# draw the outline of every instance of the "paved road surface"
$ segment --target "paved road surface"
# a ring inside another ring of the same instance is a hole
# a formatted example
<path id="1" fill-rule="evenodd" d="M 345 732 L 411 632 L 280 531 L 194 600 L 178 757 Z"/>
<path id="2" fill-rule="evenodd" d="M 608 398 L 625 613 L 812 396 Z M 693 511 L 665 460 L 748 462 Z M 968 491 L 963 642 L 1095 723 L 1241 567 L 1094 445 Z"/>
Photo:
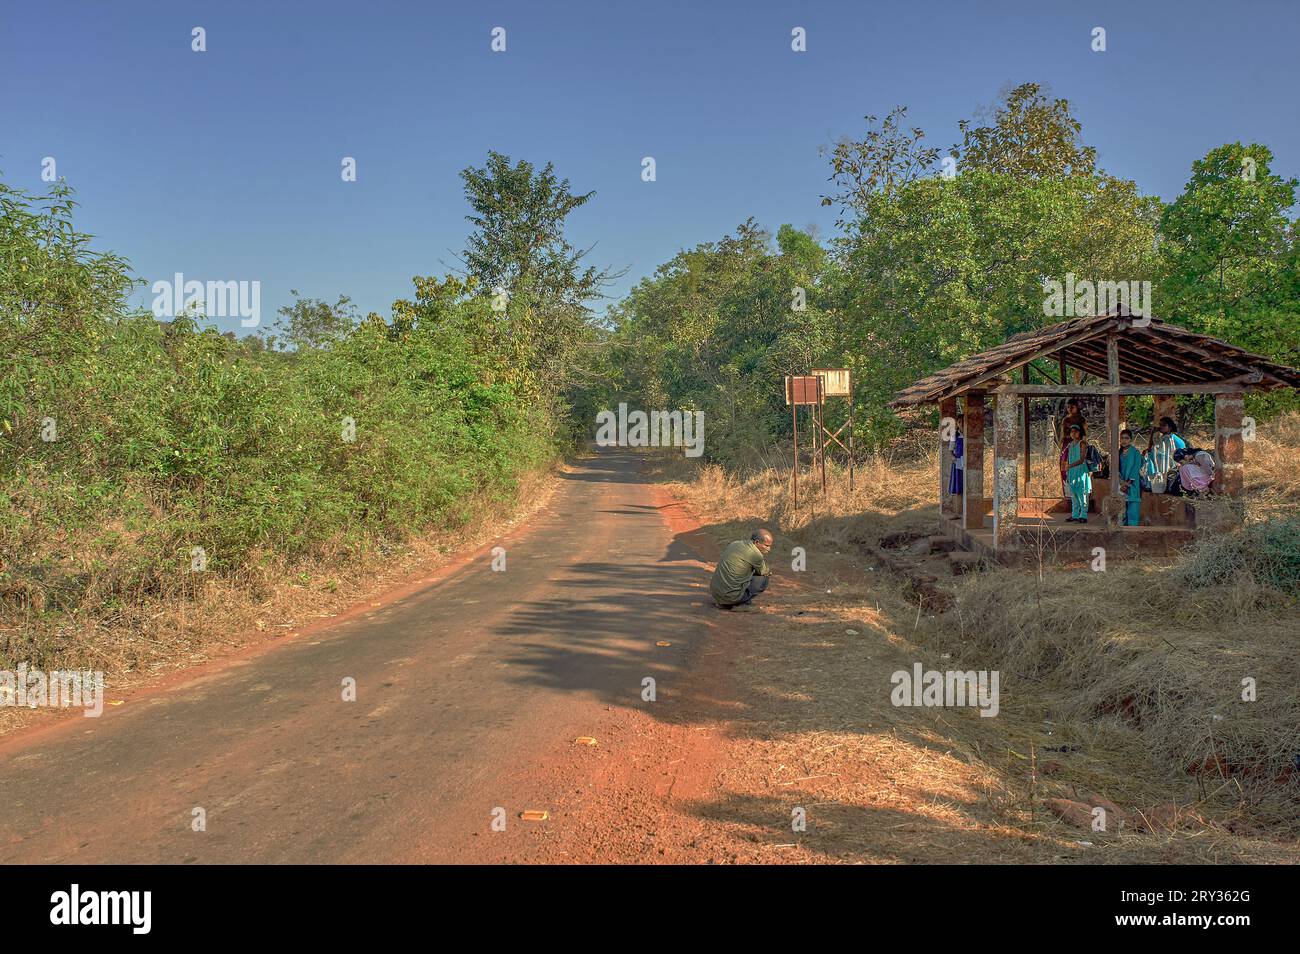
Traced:
<path id="1" fill-rule="evenodd" d="M 689 661 L 708 620 L 693 555 L 668 531 L 634 454 L 610 450 L 575 467 L 529 529 L 507 547 L 507 572 L 493 572 L 486 554 L 447 578 L 393 603 L 117 707 L 98 719 L 73 718 L 57 730 L 0 745 L 0 862 L 170 863 L 447 861 L 474 857 L 498 805 L 511 820 L 547 789 L 545 764 L 612 707 L 640 707 L 643 677 L 670 678 Z M 358 701 L 342 702 L 343 678 L 356 679 Z M 194 832 L 191 824 L 195 807 L 206 810 L 207 831 Z"/>

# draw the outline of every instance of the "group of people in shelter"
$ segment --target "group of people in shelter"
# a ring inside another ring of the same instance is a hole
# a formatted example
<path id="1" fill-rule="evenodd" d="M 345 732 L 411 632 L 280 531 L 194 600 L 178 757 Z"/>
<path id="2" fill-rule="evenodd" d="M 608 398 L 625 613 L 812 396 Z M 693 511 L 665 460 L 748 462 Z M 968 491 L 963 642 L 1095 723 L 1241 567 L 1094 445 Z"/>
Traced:
<path id="1" fill-rule="evenodd" d="M 1177 423 L 1169 416 L 1159 418 L 1148 437 L 1145 453 L 1137 449 L 1133 432 L 1127 428 L 1120 431 L 1120 459 L 1117 467 L 1088 438 L 1088 425 L 1082 414 L 1079 400 L 1067 401 L 1066 413 L 1055 433 L 1059 449 L 1059 466 L 1063 493 L 1071 502 L 1070 523 L 1087 523 L 1093 476 L 1118 479 L 1126 504 L 1122 519 L 1124 526 L 1139 526 L 1141 516 L 1141 496 L 1144 492 L 1180 496 L 1202 496 L 1210 492 L 1214 483 L 1216 467 L 1214 456 L 1209 450 L 1190 446 L 1178 432 Z M 964 471 L 964 441 L 959 431 L 954 442 L 949 492 L 955 496 L 962 495 Z"/>

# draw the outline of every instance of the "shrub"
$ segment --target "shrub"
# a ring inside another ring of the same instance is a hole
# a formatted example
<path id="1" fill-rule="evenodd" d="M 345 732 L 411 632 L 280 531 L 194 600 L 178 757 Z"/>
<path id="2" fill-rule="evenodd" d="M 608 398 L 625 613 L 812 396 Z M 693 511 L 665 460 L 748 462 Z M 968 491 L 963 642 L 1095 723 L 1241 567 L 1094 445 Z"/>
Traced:
<path id="1" fill-rule="evenodd" d="M 1208 537 L 1198 543 L 1173 573 L 1176 582 L 1192 588 L 1198 588 L 1233 583 L 1246 576 L 1262 586 L 1267 586 L 1293 596 L 1300 595 L 1300 517 L 1271 518 L 1249 525 L 1236 532 Z"/>

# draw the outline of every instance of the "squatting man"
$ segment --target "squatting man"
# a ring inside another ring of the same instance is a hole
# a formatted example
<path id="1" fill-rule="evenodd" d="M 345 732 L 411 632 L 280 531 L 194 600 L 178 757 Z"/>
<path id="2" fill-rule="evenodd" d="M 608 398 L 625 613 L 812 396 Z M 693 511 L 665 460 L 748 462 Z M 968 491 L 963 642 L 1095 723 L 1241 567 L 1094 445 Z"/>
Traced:
<path id="1" fill-rule="evenodd" d="M 730 610 L 738 606 L 749 607 L 754 597 L 766 590 L 771 574 L 765 559 L 773 544 L 773 537 L 767 529 L 760 528 L 753 531 L 749 540 L 736 540 L 727 546 L 719 559 L 710 584 L 711 597 L 719 608 Z"/>

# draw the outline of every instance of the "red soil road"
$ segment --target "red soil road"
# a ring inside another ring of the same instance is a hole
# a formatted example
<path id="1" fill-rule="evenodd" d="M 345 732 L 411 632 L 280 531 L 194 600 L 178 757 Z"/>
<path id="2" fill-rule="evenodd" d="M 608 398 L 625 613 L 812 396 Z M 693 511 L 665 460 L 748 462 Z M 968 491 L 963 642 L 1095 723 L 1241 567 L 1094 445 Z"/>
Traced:
<path id="1" fill-rule="evenodd" d="M 507 544 L 507 571 L 493 573 L 486 550 L 431 585 L 394 590 L 378 609 L 366 606 L 291 639 L 131 696 L 98 719 L 67 717 L 54 726 L 9 736 L 0 747 L 0 863 L 250 863 L 655 860 L 653 817 L 670 813 L 669 800 L 706 797 L 723 747 L 716 727 L 691 723 L 690 700 L 715 680 L 734 627 L 707 602 L 707 541 L 660 490 L 642 479 L 636 455 L 610 450 L 570 467 L 549 506 Z M 552 817 L 539 825 L 518 818 L 525 809 L 547 809 Z M 642 701 L 642 679 L 657 679 L 657 701 Z M 343 678 L 356 679 L 357 702 L 342 702 Z M 192 830 L 193 809 L 206 811 L 206 832 Z M 506 831 L 492 831 L 492 812 L 504 808 Z M 573 745 L 577 736 L 596 736 L 596 749 Z"/>

